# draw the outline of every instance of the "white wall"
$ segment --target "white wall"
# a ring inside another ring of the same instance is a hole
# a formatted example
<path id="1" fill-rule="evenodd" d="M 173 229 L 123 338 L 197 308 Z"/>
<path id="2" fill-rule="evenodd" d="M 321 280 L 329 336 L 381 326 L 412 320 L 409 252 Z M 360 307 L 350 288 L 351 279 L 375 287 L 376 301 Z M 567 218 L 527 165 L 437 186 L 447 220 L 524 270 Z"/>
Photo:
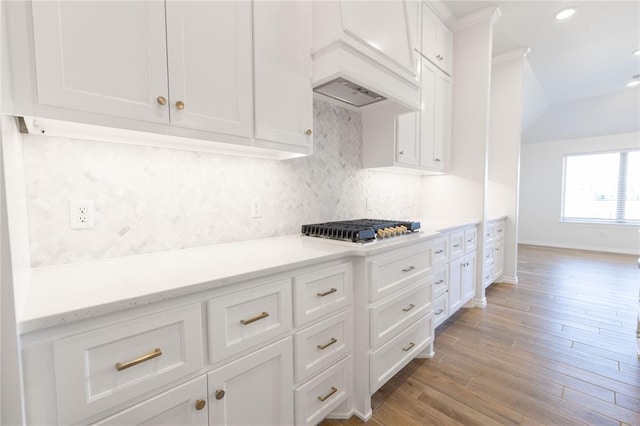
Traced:
<path id="1" fill-rule="evenodd" d="M 550 103 L 546 94 L 536 75 L 527 60 L 525 59 L 523 74 L 523 98 L 524 102 L 522 106 L 522 132 L 526 132 L 533 123 L 542 115 L 549 105 Z"/>
<path id="2" fill-rule="evenodd" d="M 492 69 L 490 121 L 488 166 L 487 198 L 487 218 L 507 216 L 505 234 L 505 258 L 503 278 L 505 282 L 517 283 L 517 252 L 519 167 L 520 145 L 523 111 L 523 82 L 524 72 L 527 65 L 526 59 L 521 54 L 500 63 L 496 57 Z"/>
<path id="3" fill-rule="evenodd" d="M 623 253 L 640 254 L 640 244 L 638 226 L 576 224 L 560 223 L 562 190 L 563 155 L 570 153 L 593 152 L 640 147 L 640 132 L 629 133 L 574 139 L 558 140 L 538 143 L 522 144 L 521 157 L 519 243 Z"/>

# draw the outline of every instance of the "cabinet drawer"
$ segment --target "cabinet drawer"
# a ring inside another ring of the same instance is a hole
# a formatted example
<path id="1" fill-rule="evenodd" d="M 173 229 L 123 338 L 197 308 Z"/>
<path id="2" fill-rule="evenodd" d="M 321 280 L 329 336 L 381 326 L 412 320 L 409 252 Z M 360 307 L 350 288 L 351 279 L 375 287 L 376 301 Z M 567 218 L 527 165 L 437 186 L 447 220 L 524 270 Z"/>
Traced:
<path id="1" fill-rule="evenodd" d="M 370 297 L 371 302 L 381 299 L 426 278 L 431 266 L 430 253 L 430 249 L 429 245 L 425 244 L 388 256 L 379 258 L 370 262 L 369 263 Z"/>
<path id="2" fill-rule="evenodd" d="M 123 322 L 82 334 L 59 340 L 54 343 L 55 372 L 58 401 L 59 423 L 64 424 L 74 423 L 126 402 L 138 396 L 202 368 L 203 358 L 201 304 L 194 304 L 180 308 Z"/>
<path id="3" fill-rule="evenodd" d="M 449 270 L 448 266 L 443 266 L 433 272 L 433 296 L 434 300 L 438 298 L 447 292 L 449 288 Z"/>
<path id="4" fill-rule="evenodd" d="M 432 240 L 431 251 L 431 264 L 433 268 L 435 268 L 446 264 L 449 260 L 449 238 L 448 236 L 442 237 Z"/>
<path id="5" fill-rule="evenodd" d="M 486 223 L 484 229 L 484 243 L 485 245 L 490 244 L 494 242 L 496 238 L 496 225 L 491 223 Z"/>
<path id="6" fill-rule="evenodd" d="M 210 362 L 214 363 L 258 344 L 266 342 L 292 329 L 291 281 L 286 279 L 208 301 L 209 356 Z"/>
<path id="7" fill-rule="evenodd" d="M 493 283 L 494 277 L 494 269 L 493 265 L 488 265 L 490 266 L 485 266 L 483 269 L 483 279 L 482 277 L 484 287 L 486 288 L 488 286 Z"/>
<path id="8" fill-rule="evenodd" d="M 432 294 L 432 283 L 430 279 L 419 283 L 402 293 L 370 309 L 370 342 L 372 349 L 388 341 L 431 310 Z"/>
<path id="9" fill-rule="evenodd" d="M 504 239 L 505 229 L 505 221 L 501 220 L 494 225 L 494 236 L 496 241 Z"/>
<path id="10" fill-rule="evenodd" d="M 493 252 L 493 245 L 488 247 L 485 251 L 483 261 L 485 268 L 490 266 L 493 265 L 494 261 Z"/>
<path id="11" fill-rule="evenodd" d="M 316 425 L 351 395 L 352 359 L 350 356 L 333 366 L 295 391 L 295 401 L 296 425 Z"/>
<path id="12" fill-rule="evenodd" d="M 294 350 L 296 383 L 300 383 L 329 366 L 352 351 L 352 336 L 353 330 L 352 311 L 349 310 L 299 332 L 294 336 Z"/>
<path id="13" fill-rule="evenodd" d="M 435 300 L 433 310 L 434 308 L 433 319 L 434 323 L 434 327 L 438 326 L 448 318 L 448 294 L 443 294 L 441 297 Z"/>
<path id="14" fill-rule="evenodd" d="M 149 420 L 153 425 L 174 425 L 207 426 L 208 422 L 207 410 L 195 408 L 198 400 L 207 401 L 207 377 L 203 375 L 193 380 L 147 400 L 106 419 L 92 425 L 97 426 L 112 426 L 149 424 Z"/>
<path id="15" fill-rule="evenodd" d="M 374 352 L 370 354 L 370 392 L 372 393 L 376 391 L 420 352 L 432 341 L 433 335 L 433 315 L 429 314 L 411 326 L 402 333 Z"/>
<path id="16" fill-rule="evenodd" d="M 461 256 L 465 253 L 465 245 L 464 247 L 465 239 L 465 231 L 461 231 L 453 233 L 449 236 L 449 260 L 455 259 Z"/>
<path id="17" fill-rule="evenodd" d="M 352 282 L 352 263 L 347 263 L 311 272 L 294 277 L 295 321 L 297 326 L 332 313 L 351 304 L 353 291 Z"/>
<path id="18" fill-rule="evenodd" d="M 474 227 L 465 230 L 465 254 L 468 254 L 475 250 L 476 250 L 477 244 L 477 229 L 478 228 Z"/>

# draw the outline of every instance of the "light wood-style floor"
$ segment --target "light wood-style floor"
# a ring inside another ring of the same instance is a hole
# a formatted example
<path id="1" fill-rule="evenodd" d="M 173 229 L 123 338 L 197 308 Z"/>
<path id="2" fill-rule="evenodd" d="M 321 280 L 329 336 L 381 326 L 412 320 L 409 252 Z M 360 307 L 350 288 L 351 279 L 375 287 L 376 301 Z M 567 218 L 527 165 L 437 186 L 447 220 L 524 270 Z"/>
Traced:
<path id="1" fill-rule="evenodd" d="M 529 246 L 520 246 L 518 265 L 519 286 L 497 283 L 487 289 L 488 306 L 484 309 L 462 309 L 436 330 L 435 358 L 430 360 L 414 360 L 374 395 L 372 425 L 428 425 L 446 424 L 483 425 L 501 424 L 548 425 L 640 425 L 640 361 L 637 356 L 636 329 L 640 276 L 634 256 L 619 255 Z M 325 420 L 324 426 L 362 424 L 356 417 L 346 421 Z"/>

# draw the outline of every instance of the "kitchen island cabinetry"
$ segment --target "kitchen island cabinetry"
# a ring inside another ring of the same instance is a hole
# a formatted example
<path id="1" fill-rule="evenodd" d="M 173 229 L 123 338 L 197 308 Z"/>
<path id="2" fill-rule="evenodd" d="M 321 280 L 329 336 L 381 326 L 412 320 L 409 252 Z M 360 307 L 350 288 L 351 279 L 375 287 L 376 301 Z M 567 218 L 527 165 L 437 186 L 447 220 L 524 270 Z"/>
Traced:
<path id="1" fill-rule="evenodd" d="M 13 114 L 24 116 L 29 132 L 165 146 L 181 149 L 197 149 L 281 158 L 312 153 L 311 24 L 311 5 L 306 2 L 291 2 L 286 5 L 276 2 L 183 2 L 165 1 L 107 2 L 69 2 L 55 1 L 20 2 L 8 8 L 8 15 L 17 22 L 9 39 L 28 41 L 20 45 L 9 44 L 12 72 Z M 26 60 L 18 49 L 33 48 L 33 60 Z"/>

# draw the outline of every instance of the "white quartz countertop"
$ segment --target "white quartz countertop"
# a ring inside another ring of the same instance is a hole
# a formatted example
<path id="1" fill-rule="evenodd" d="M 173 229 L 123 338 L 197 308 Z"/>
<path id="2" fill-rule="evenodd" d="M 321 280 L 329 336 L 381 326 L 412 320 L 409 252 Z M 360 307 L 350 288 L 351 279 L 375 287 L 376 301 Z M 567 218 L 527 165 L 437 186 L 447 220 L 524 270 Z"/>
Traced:
<path id="1" fill-rule="evenodd" d="M 423 223 L 421 232 L 364 245 L 293 235 L 133 256 L 35 268 L 26 273 L 23 284 L 27 290 L 18 317 L 20 331 L 24 333 L 162 301 L 259 277 L 349 256 L 366 256 L 409 245 L 438 236 L 438 229 Z"/>

